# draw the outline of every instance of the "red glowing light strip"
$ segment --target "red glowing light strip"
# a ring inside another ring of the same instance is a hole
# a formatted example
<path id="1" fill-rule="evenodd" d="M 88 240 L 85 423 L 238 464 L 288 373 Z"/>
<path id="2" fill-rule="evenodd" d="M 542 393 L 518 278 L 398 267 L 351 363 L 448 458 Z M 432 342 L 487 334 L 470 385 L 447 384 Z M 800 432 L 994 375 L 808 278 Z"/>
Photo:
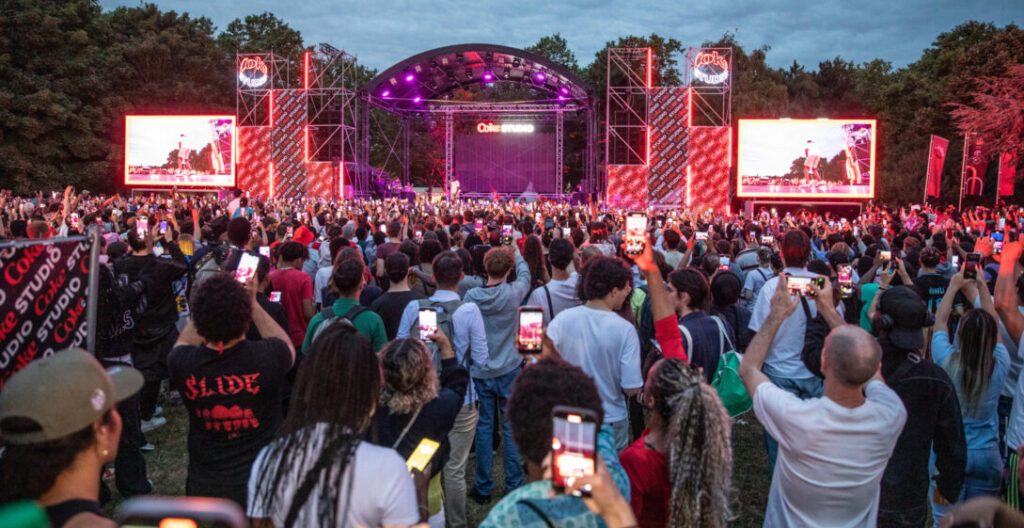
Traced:
<path id="1" fill-rule="evenodd" d="M 124 185 L 147 185 L 167 187 L 175 186 L 182 187 L 207 187 L 224 186 L 220 183 L 211 183 L 207 182 L 193 183 L 179 181 L 175 182 L 162 182 L 149 180 L 143 181 L 138 180 L 130 181 L 129 166 L 128 160 L 129 156 L 129 121 L 162 120 L 166 121 L 190 119 L 219 120 L 230 120 L 232 124 L 232 148 L 237 149 L 237 128 L 236 116 L 232 115 L 125 115 L 125 132 Z M 236 184 L 236 167 L 234 161 L 236 150 L 232 154 L 231 172 L 230 174 L 231 182 L 229 186 L 233 188 Z M 224 177 L 228 175 L 218 175 Z"/>
<path id="2" fill-rule="evenodd" d="M 821 198 L 874 198 L 876 178 L 875 168 L 878 131 L 877 120 L 873 119 L 740 119 L 738 123 L 737 190 L 736 198 L 750 197 L 793 197 L 806 198 L 810 197 Z M 869 124 L 872 130 L 871 147 L 871 154 L 869 190 L 868 194 L 860 193 L 798 193 L 744 192 L 744 187 L 742 182 L 743 172 L 743 158 L 742 154 L 744 123 L 773 123 L 784 125 L 817 124 L 827 123 L 840 125 L 845 124 Z"/>
<path id="3" fill-rule="evenodd" d="M 309 89 L 309 52 L 307 51 L 304 56 L 304 89 L 308 91 Z"/>
<path id="4" fill-rule="evenodd" d="M 647 72 L 646 80 L 647 88 L 650 89 L 652 85 L 652 72 L 653 68 L 652 57 L 652 48 L 648 47 L 647 50 Z"/>
<path id="5" fill-rule="evenodd" d="M 692 127 L 692 87 L 687 90 L 687 109 L 688 113 L 687 118 L 687 127 Z"/>
<path id="6" fill-rule="evenodd" d="M 268 164 L 268 183 L 270 198 L 274 198 L 275 194 L 274 175 L 274 164 L 271 160 Z"/>
<path id="7" fill-rule="evenodd" d="M 646 165 L 650 166 L 651 150 L 651 128 L 649 125 L 646 129 Z"/>

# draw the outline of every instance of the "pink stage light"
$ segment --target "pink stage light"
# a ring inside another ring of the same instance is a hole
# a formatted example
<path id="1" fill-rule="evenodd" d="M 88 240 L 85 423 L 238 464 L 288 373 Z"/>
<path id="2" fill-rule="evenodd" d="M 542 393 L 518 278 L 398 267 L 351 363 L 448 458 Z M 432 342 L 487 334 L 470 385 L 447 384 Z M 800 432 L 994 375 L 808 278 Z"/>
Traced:
<path id="1" fill-rule="evenodd" d="M 382 94 L 383 99 L 384 98 L 388 98 L 390 96 L 390 92 L 389 90 L 385 90 Z"/>
<path id="2" fill-rule="evenodd" d="M 415 80 L 415 76 L 411 73 L 410 73 L 405 76 L 405 81 L 408 83 L 410 83 L 414 81 Z"/>
<path id="3" fill-rule="evenodd" d="M 567 95 L 570 93 L 569 87 L 563 86 L 560 90 L 562 94 Z"/>
<path id="4" fill-rule="evenodd" d="M 413 100 L 414 103 L 420 103 L 422 100 L 423 99 L 419 96 L 415 96 Z"/>
<path id="5" fill-rule="evenodd" d="M 546 78 L 546 74 L 543 72 L 537 72 L 535 75 L 535 79 L 539 82 L 543 82 Z"/>
<path id="6" fill-rule="evenodd" d="M 490 72 L 486 72 L 485 74 L 484 72 L 483 79 L 488 82 L 489 82 L 493 80 L 493 74 Z"/>

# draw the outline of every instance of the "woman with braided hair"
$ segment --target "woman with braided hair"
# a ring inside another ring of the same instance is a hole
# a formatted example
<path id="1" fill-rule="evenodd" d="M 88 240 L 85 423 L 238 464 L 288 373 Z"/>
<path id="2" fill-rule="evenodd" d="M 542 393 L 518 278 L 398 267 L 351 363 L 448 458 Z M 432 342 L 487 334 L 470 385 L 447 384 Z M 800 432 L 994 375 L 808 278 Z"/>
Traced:
<path id="1" fill-rule="evenodd" d="M 640 527 L 725 527 L 730 517 L 730 504 L 732 457 L 730 439 L 731 423 L 713 387 L 704 382 L 701 374 L 682 359 L 661 359 L 650 368 L 644 390 L 644 404 L 652 410 L 649 426 L 642 436 L 619 456 L 631 482 L 631 505 Z"/>
<path id="2" fill-rule="evenodd" d="M 256 528 L 302 526 L 347 527 L 358 526 L 402 526 L 415 524 L 419 520 L 415 490 L 402 457 L 392 449 L 361 441 L 371 422 L 381 388 L 381 367 L 368 339 L 346 321 L 337 321 L 326 328 L 313 342 L 299 368 L 287 418 L 278 437 L 261 451 L 253 466 L 248 485 L 248 515 Z"/>

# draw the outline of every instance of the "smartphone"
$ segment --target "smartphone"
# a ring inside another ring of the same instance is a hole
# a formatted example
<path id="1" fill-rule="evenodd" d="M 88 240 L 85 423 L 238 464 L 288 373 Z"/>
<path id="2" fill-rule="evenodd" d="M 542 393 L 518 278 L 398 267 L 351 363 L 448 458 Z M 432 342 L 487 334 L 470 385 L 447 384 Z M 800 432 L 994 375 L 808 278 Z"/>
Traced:
<path id="1" fill-rule="evenodd" d="M 410 473 L 413 469 L 423 472 L 441 445 L 437 442 L 428 438 L 423 438 L 410 456 L 405 462 Z"/>
<path id="2" fill-rule="evenodd" d="M 959 270 L 959 255 L 953 255 L 951 261 L 951 265 L 954 270 Z"/>
<path id="3" fill-rule="evenodd" d="M 853 293 L 852 268 L 852 264 L 840 264 L 837 271 L 839 288 L 842 298 L 851 298 Z"/>
<path id="4" fill-rule="evenodd" d="M 563 227 L 562 229 L 562 233 L 563 237 L 567 239 L 571 237 L 571 228 L 567 227 Z"/>
<path id="5" fill-rule="evenodd" d="M 423 238 L 423 233 L 421 230 L 417 230 L 416 232 L 415 230 L 415 240 L 418 242 L 422 242 Z"/>
<path id="6" fill-rule="evenodd" d="M 973 252 L 967 254 L 963 267 L 965 279 L 976 279 L 977 275 L 977 271 L 981 258 L 981 253 Z"/>
<path id="7" fill-rule="evenodd" d="M 165 221 L 160 221 L 159 226 L 159 233 L 161 234 L 165 234 L 167 230 L 167 222 Z"/>
<path id="8" fill-rule="evenodd" d="M 503 244 L 510 245 L 512 242 L 512 238 L 513 226 L 510 224 L 502 224 L 502 240 Z"/>
<path id="9" fill-rule="evenodd" d="M 432 308 L 424 308 L 419 310 L 419 336 L 421 340 L 427 341 L 430 335 L 434 334 L 438 331 L 437 320 L 437 311 Z"/>
<path id="10" fill-rule="evenodd" d="M 992 234 L 991 238 L 993 242 L 993 254 L 1000 254 L 1003 246 L 1004 238 L 1004 233 L 1000 232 L 997 232 Z"/>
<path id="11" fill-rule="evenodd" d="M 625 237 L 626 249 L 626 254 L 638 255 L 643 252 L 645 234 L 647 227 L 648 220 L 646 216 L 641 213 L 630 213 L 626 220 L 626 233 Z"/>
<path id="12" fill-rule="evenodd" d="M 882 261 L 884 262 L 888 262 L 892 260 L 892 255 L 891 251 L 886 251 L 882 250 L 884 251 L 880 251 L 880 256 Z"/>
<path id="13" fill-rule="evenodd" d="M 114 517 L 119 526 L 128 528 L 143 527 L 175 528 L 196 527 L 243 528 L 249 525 L 244 513 L 238 505 L 230 500 L 200 497 L 170 497 L 138 496 L 127 500 L 117 507 Z"/>
<path id="14" fill-rule="evenodd" d="M 143 238 L 145 237 L 149 227 L 148 224 L 148 217 L 138 217 L 136 220 L 136 228 L 138 236 Z"/>
<path id="15" fill-rule="evenodd" d="M 244 284 L 248 282 L 255 273 L 259 262 L 259 257 L 250 253 L 243 253 L 238 266 L 235 272 L 235 279 Z"/>
<path id="16" fill-rule="evenodd" d="M 292 226 L 288 226 L 286 230 L 286 238 L 292 238 L 294 235 L 294 229 Z"/>
<path id="17" fill-rule="evenodd" d="M 270 247 L 268 246 L 260 246 L 258 249 L 260 255 L 267 258 L 270 258 L 270 252 L 271 254 Z"/>
<path id="18" fill-rule="evenodd" d="M 379 229 L 380 232 L 386 234 L 386 224 L 380 224 Z"/>
<path id="19" fill-rule="evenodd" d="M 594 475 L 596 464 L 597 436 L 598 424 L 595 416 L 590 410 L 565 406 L 555 406 L 552 413 L 552 480 L 554 491 L 562 493 L 578 478 Z"/>
<path id="20" fill-rule="evenodd" d="M 770 245 L 774 243 L 774 237 L 771 235 L 763 235 L 760 237 L 760 241 L 762 245 Z"/>
<path id="21" fill-rule="evenodd" d="M 811 294 L 810 285 L 813 283 L 817 285 L 819 289 L 824 287 L 824 277 L 798 277 L 790 276 L 788 279 L 789 294 L 793 295 L 810 296 Z"/>
<path id="22" fill-rule="evenodd" d="M 277 291 L 272 291 L 269 296 L 269 300 L 272 302 L 280 303 L 281 301 L 281 292 Z"/>
<path id="23" fill-rule="evenodd" d="M 543 318 L 543 309 L 539 306 L 523 306 L 519 308 L 518 326 L 519 348 L 520 352 L 527 354 L 536 354 L 540 353 L 542 346 Z"/>
<path id="24" fill-rule="evenodd" d="M 484 226 L 482 220 L 478 219 L 477 218 L 474 225 L 474 229 L 477 231 L 482 231 Z"/>
<path id="25" fill-rule="evenodd" d="M 1000 217 L 998 223 L 998 229 L 1001 230 L 1005 229 L 1006 221 L 1005 217 Z"/>
<path id="26" fill-rule="evenodd" d="M 856 236 L 854 237 L 859 236 L 859 228 L 858 226 L 854 226 L 853 229 L 853 235 Z"/>
<path id="27" fill-rule="evenodd" d="M 695 233 L 697 241 L 701 241 L 705 240 L 708 238 L 708 234 L 709 233 L 700 231 Z"/>

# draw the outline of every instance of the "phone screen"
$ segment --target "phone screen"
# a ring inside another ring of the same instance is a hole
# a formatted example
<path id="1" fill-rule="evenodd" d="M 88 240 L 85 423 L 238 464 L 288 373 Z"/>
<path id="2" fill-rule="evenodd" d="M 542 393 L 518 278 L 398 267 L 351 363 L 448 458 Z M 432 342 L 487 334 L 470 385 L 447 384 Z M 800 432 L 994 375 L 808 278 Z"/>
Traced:
<path id="1" fill-rule="evenodd" d="M 159 232 L 162 234 L 166 233 L 167 229 L 167 222 L 162 220 L 159 224 Z"/>
<path id="2" fill-rule="evenodd" d="M 808 277 L 796 277 L 790 276 L 788 279 L 788 287 L 791 295 L 796 294 L 806 296 L 810 291 L 809 287 L 812 279 Z"/>
<path id="3" fill-rule="evenodd" d="M 959 255 L 954 255 L 951 260 L 951 264 L 954 269 L 959 269 Z"/>
<path id="4" fill-rule="evenodd" d="M 407 467 L 409 471 L 415 470 L 424 471 L 433 456 L 441 445 L 439 443 L 428 438 L 423 438 L 417 447 L 406 461 Z"/>
<path id="5" fill-rule="evenodd" d="M 972 253 L 967 254 L 964 264 L 964 277 L 968 279 L 976 279 L 977 269 L 981 257 L 980 253 Z"/>
<path id="6" fill-rule="evenodd" d="M 255 273 L 259 262 L 259 257 L 250 253 L 244 253 L 241 258 L 235 273 L 235 279 L 244 284 L 248 282 Z"/>
<path id="7" fill-rule="evenodd" d="M 771 245 L 774 241 L 774 237 L 770 235 L 761 235 L 760 240 L 762 245 Z"/>
<path id="8" fill-rule="evenodd" d="M 519 347 L 522 352 L 527 353 L 539 353 L 542 347 L 543 315 L 542 308 L 538 306 L 524 306 L 519 309 Z"/>
<path id="9" fill-rule="evenodd" d="M 260 255 L 265 257 L 270 258 L 270 247 L 268 246 L 260 246 L 258 250 L 260 254 Z"/>
<path id="10" fill-rule="evenodd" d="M 580 409 L 558 406 L 553 410 L 553 437 L 552 442 L 553 486 L 556 491 L 562 492 L 578 478 L 594 475 L 595 464 L 597 425 L 589 412 Z"/>
<path id="11" fill-rule="evenodd" d="M 840 264 L 837 271 L 839 285 L 842 298 L 849 298 L 853 292 L 852 267 L 850 264 Z"/>
<path id="12" fill-rule="evenodd" d="M 696 239 L 700 241 L 705 240 L 709 237 L 707 232 L 697 232 L 696 235 Z"/>
<path id="13" fill-rule="evenodd" d="M 643 252 L 644 243 L 644 239 L 648 221 L 647 217 L 640 213 L 633 213 L 626 217 L 626 252 L 630 254 L 639 254 Z"/>
<path id="14" fill-rule="evenodd" d="M 480 220 L 476 220 L 474 225 L 475 231 L 479 231 L 483 230 L 483 222 Z"/>
<path id="15" fill-rule="evenodd" d="M 512 244 L 512 234 L 513 228 L 511 224 L 502 224 L 502 233 L 503 243 L 508 244 Z"/>
<path id="16" fill-rule="evenodd" d="M 570 238 L 571 236 L 571 228 L 565 227 L 563 227 L 562 230 L 563 238 Z"/>
<path id="17" fill-rule="evenodd" d="M 884 261 L 891 261 L 892 257 L 891 251 L 880 251 L 881 260 Z"/>
<path id="18" fill-rule="evenodd" d="M 274 291 L 270 293 L 269 300 L 272 302 L 277 302 L 279 303 L 281 299 L 281 292 L 277 291 Z"/>
<path id="19" fill-rule="evenodd" d="M 426 341 L 430 335 L 432 335 L 436 333 L 438 329 L 437 324 L 437 312 L 431 308 L 427 308 L 419 310 L 419 335 L 420 339 Z"/>
<path id="20" fill-rule="evenodd" d="M 998 229 L 1003 230 L 1001 229 L 1005 229 L 1006 221 L 1006 219 L 1001 217 L 998 222 Z"/>
<path id="21" fill-rule="evenodd" d="M 421 241 L 423 237 L 423 232 L 419 230 L 418 229 L 415 233 L 415 238 L 417 241 Z"/>
<path id="22" fill-rule="evenodd" d="M 148 230 L 148 218 L 144 217 L 138 217 L 136 221 L 136 228 L 137 232 L 140 237 L 145 237 Z"/>

